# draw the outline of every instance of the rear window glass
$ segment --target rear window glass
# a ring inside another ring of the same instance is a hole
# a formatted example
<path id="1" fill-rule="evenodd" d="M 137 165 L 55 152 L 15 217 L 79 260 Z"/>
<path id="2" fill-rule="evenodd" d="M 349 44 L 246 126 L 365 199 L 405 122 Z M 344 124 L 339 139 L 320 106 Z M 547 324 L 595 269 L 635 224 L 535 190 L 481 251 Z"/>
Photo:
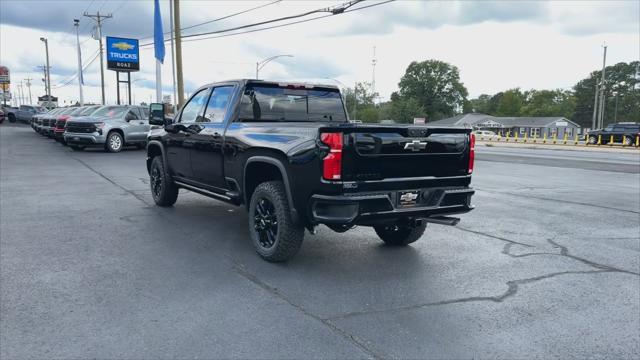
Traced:
<path id="1" fill-rule="evenodd" d="M 241 103 L 240 117 L 241 121 L 323 121 L 346 122 L 346 116 L 339 91 L 335 89 L 292 89 L 278 86 L 260 85 L 249 85 L 245 88 Z"/>

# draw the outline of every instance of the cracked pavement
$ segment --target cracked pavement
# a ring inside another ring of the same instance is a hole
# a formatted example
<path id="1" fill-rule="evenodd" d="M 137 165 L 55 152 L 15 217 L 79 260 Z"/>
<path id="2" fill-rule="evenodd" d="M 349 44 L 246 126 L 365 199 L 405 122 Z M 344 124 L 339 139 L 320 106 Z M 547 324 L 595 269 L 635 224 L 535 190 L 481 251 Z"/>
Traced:
<path id="1" fill-rule="evenodd" d="M 430 224 L 422 239 L 408 248 L 385 248 L 370 228 L 358 228 L 340 235 L 322 227 L 316 236 L 307 235 L 301 253 L 287 264 L 269 264 L 255 256 L 248 237 L 246 211 L 182 190 L 175 208 L 155 208 L 149 193 L 143 151 L 129 150 L 114 155 L 96 151 L 74 152 L 20 125 L 0 125 L 0 358 L 472 358 L 637 358 L 640 354 L 640 189 L 639 158 L 633 154 L 595 154 L 599 164 L 609 162 L 602 172 L 584 155 L 559 151 L 478 149 L 474 180 L 476 210 L 463 216 L 458 228 Z"/>

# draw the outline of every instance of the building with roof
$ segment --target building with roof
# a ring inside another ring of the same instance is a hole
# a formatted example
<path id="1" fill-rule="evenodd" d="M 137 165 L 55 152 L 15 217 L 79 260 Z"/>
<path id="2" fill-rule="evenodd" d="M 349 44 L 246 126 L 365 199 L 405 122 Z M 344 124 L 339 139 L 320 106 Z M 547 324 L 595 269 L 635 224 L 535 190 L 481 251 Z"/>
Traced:
<path id="1" fill-rule="evenodd" d="M 503 136 L 507 135 L 514 136 L 518 134 L 520 138 L 525 136 L 529 137 L 544 137 L 545 133 L 548 138 L 555 136 L 562 138 L 566 135 L 571 138 L 577 135 L 581 134 L 581 127 L 576 123 L 564 117 L 499 117 L 478 113 L 467 113 L 436 121 L 429 122 L 429 125 L 446 126 L 470 126 L 475 129 L 488 130 L 493 131 Z"/>

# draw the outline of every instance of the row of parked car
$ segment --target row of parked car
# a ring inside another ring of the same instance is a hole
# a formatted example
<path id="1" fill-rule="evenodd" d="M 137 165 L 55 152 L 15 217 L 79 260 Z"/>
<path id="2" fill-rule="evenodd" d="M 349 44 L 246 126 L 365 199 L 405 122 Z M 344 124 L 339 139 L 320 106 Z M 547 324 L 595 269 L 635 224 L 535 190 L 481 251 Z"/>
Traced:
<path id="1" fill-rule="evenodd" d="M 148 122 L 149 112 L 147 107 L 127 105 L 90 105 L 86 106 L 57 108 L 46 112 L 36 113 L 31 117 L 30 122 L 32 128 L 41 135 L 53 138 L 77 151 L 81 151 L 87 147 L 102 147 L 109 152 L 120 152 L 125 146 L 132 145 L 142 148 L 146 145 L 146 137 L 150 127 Z"/>

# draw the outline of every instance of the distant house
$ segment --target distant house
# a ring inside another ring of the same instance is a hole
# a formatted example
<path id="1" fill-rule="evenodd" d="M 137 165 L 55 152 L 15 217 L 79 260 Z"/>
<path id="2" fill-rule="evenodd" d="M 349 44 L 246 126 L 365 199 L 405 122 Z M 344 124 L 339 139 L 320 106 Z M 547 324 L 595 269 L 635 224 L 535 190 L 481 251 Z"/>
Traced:
<path id="1" fill-rule="evenodd" d="M 566 135 L 571 138 L 581 133 L 581 127 L 576 123 L 564 117 L 497 117 L 489 115 L 477 113 L 468 113 L 459 115 L 449 118 L 427 123 L 430 125 L 447 126 L 470 126 L 475 129 L 490 130 L 504 136 L 508 134 L 514 137 L 516 133 L 522 138 L 525 134 L 529 137 L 542 137 L 546 134 L 549 137 L 553 137 L 554 133 L 558 138 L 562 138 Z"/>

